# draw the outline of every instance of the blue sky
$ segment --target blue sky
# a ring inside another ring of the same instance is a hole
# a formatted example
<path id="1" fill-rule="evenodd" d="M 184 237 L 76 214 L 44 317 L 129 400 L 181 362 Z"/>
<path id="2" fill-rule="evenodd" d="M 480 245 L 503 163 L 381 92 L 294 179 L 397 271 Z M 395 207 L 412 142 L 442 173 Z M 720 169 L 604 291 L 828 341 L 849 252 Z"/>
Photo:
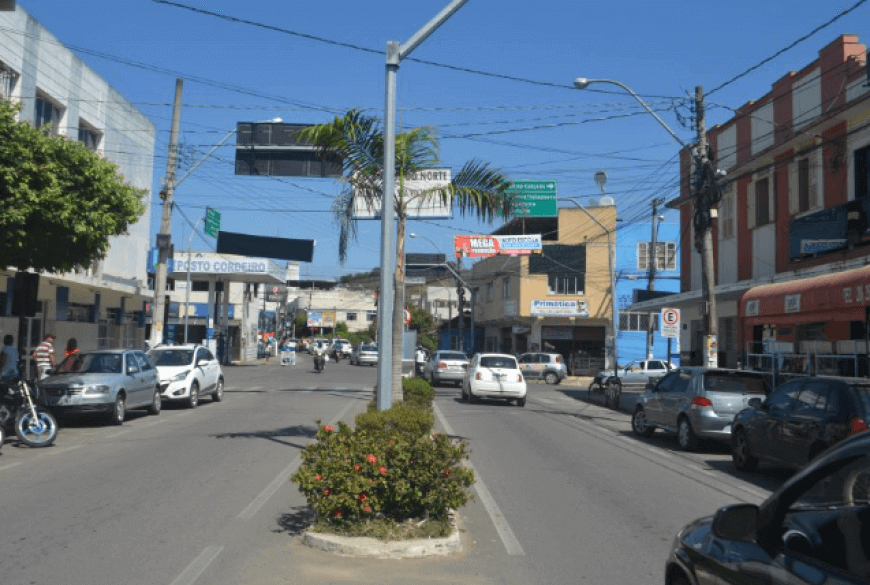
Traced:
<path id="1" fill-rule="evenodd" d="M 617 200 L 623 230 L 647 229 L 651 197 L 672 198 L 677 192 L 677 142 L 626 94 L 610 84 L 579 91 L 571 85 L 575 77 L 606 78 L 622 82 L 641 95 L 685 142 L 693 139 L 688 98 L 700 84 L 708 93 L 853 7 L 859 0 L 797 1 L 768 0 L 692 1 L 471 0 L 410 56 L 450 67 L 405 60 L 398 73 L 399 130 L 428 124 L 439 129 L 442 162 L 457 171 L 468 159 L 480 158 L 505 171 L 511 178 L 556 180 L 560 197 L 598 197 L 594 172 L 608 172 L 607 192 Z M 165 173 L 176 76 L 185 78 L 181 124 L 181 175 L 240 122 L 282 117 L 285 122 L 321 123 L 354 107 L 382 117 L 384 105 L 384 50 L 387 40 L 405 41 L 449 2 L 445 0 L 178 1 L 195 9 L 255 23 L 243 23 L 148 0 L 18 0 L 22 6 L 151 119 L 157 127 L 154 192 Z M 195 221 L 209 204 L 222 212 L 222 229 L 253 234 L 317 240 L 314 262 L 303 265 L 302 277 L 331 279 L 348 272 L 367 271 L 379 263 L 380 223 L 364 221 L 344 267 L 337 262 L 337 231 L 329 208 L 339 185 L 327 179 L 234 177 L 232 145 L 223 146 L 177 189 L 173 234 L 176 248 L 186 248 L 192 232 L 185 218 Z M 759 68 L 708 96 L 707 126 L 730 119 L 730 110 L 766 93 L 775 80 L 815 59 L 819 50 L 842 33 L 858 34 L 862 43 L 869 39 L 870 3 L 865 3 Z M 454 234 L 487 233 L 497 227 L 457 216 L 452 220 L 409 222 L 408 231 L 423 234 L 449 254 Z M 193 236 L 193 250 L 213 249 L 214 240 L 201 234 Z M 431 243 L 409 239 L 408 252 L 432 252 Z M 152 233 L 159 229 L 159 198 L 152 212 Z"/>

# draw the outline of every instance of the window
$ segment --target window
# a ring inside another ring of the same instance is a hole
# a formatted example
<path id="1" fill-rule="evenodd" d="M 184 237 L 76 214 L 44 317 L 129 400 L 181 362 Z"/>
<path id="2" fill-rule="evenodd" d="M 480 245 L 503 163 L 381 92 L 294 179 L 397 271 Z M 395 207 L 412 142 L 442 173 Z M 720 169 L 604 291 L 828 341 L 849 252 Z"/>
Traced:
<path id="1" fill-rule="evenodd" d="M 860 199 L 870 196 L 870 145 L 855 151 L 854 155 L 855 169 L 855 188 L 854 199 Z"/>
<path id="2" fill-rule="evenodd" d="M 809 202 L 809 181 L 810 167 L 808 158 L 803 158 L 798 161 L 797 170 L 798 209 L 798 213 L 808 211 L 810 207 Z"/>
<path id="3" fill-rule="evenodd" d="M 582 295 L 584 292 L 584 280 L 582 276 L 555 274 L 557 275 L 548 275 L 548 294 L 553 295 Z"/>
<path id="4" fill-rule="evenodd" d="M 767 225 L 770 221 L 769 196 L 769 178 L 763 178 L 755 181 L 755 226 Z"/>
<path id="5" fill-rule="evenodd" d="M 488 283 L 487 286 L 487 301 L 491 301 L 493 300 L 494 290 L 494 284 L 492 283 Z"/>
<path id="6" fill-rule="evenodd" d="M 503 299 L 511 299 L 510 281 L 510 277 L 503 277 L 503 288 L 502 295 Z"/>
<path id="7" fill-rule="evenodd" d="M 656 268 L 657 271 L 668 270 L 676 270 L 676 242 L 656 242 L 657 257 Z M 650 270 L 650 263 L 649 253 L 651 249 L 651 242 L 637 242 L 637 269 L 640 271 L 646 271 Z"/>
<path id="8" fill-rule="evenodd" d="M 718 206 L 719 216 L 719 232 L 722 239 L 734 238 L 734 202 L 733 191 L 734 193 L 733 182 L 722 189 L 722 197 Z"/>
<path id="9" fill-rule="evenodd" d="M 346 314 L 346 320 L 349 321 L 354 321 L 354 322 L 358 320 L 358 316 L 356 312 L 349 312 L 347 313 Z"/>
<path id="10" fill-rule="evenodd" d="M 619 318 L 619 330 L 626 331 L 647 332 L 650 322 L 650 313 L 638 312 L 620 311 L 618 316 Z M 652 313 L 653 323 L 653 331 L 659 330 L 658 323 L 658 314 Z"/>
<path id="11" fill-rule="evenodd" d="M 767 398 L 766 405 L 770 417 L 780 417 L 793 408 L 797 403 L 797 397 L 803 384 L 803 380 L 796 380 L 782 385 Z"/>
<path id="12" fill-rule="evenodd" d="M 57 135 L 61 116 L 61 110 L 46 98 L 41 96 L 37 96 L 35 102 L 34 125 L 38 128 L 48 125 L 46 132 L 47 135 L 52 136 Z"/>
<path id="13" fill-rule="evenodd" d="M 1 61 L 0 63 L 0 99 L 8 101 L 12 99 L 14 89 L 19 75 Z"/>
<path id="14" fill-rule="evenodd" d="M 369 322 L 373 322 L 376 320 L 377 314 L 376 312 L 367 312 L 367 321 Z"/>
<path id="15" fill-rule="evenodd" d="M 84 144 L 86 148 L 94 152 L 98 150 L 100 139 L 100 133 L 98 132 L 84 121 L 80 120 L 78 131 L 78 140 Z"/>

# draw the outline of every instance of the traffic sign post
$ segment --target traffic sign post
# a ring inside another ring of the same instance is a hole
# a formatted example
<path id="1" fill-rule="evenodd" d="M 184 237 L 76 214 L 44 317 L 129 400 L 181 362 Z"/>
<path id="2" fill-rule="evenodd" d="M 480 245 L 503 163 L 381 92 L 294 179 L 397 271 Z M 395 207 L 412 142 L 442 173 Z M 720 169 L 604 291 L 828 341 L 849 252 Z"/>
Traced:
<path id="1" fill-rule="evenodd" d="M 221 214 L 216 210 L 209 207 L 206 212 L 205 226 L 204 230 L 206 234 L 213 237 L 217 237 L 221 223 Z"/>
<path id="2" fill-rule="evenodd" d="M 661 311 L 661 333 L 663 337 L 674 338 L 679 336 L 680 322 L 680 310 L 672 308 L 663 308 Z"/>
<path id="3" fill-rule="evenodd" d="M 508 193 L 514 197 L 514 202 L 512 214 L 515 217 L 558 217 L 556 181 L 514 181 L 508 189 Z"/>

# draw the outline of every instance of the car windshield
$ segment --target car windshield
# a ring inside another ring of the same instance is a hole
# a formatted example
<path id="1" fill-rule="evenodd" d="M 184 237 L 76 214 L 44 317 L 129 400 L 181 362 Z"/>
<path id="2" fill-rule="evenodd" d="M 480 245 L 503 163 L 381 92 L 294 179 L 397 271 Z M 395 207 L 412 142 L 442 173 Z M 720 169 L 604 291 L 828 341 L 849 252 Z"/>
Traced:
<path id="1" fill-rule="evenodd" d="M 54 370 L 59 374 L 76 373 L 80 374 L 91 373 L 121 373 L 123 360 L 121 354 L 97 353 L 80 353 L 69 356 Z"/>
<path id="2" fill-rule="evenodd" d="M 454 360 L 467 361 L 468 358 L 463 354 L 459 352 L 443 352 L 438 355 L 438 359 L 443 360 Z"/>
<path id="3" fill-rule="evenodd" d="M 483 367 L 509 369 L 517 369 L 517 363 L 514 358 L 506 356 L 483 356 L 480 360 L 480 365 Z"/>
<path id="4" fill-rule="evenodd" d="M 192 362 L 193 354 L 193 349 L 175 349 L 171 350 L 156 350 L 150 353 L 150 360 L 154 366 L 183 366 L 188 365 Z"/>
<path id="5" fill-rule="evenodd" d="M 758 394 L 766 394 L 764 381 L 762 376 L 746 375 L 743 374 L 737 375 L 709 373 L 704 376 L 704 388 L 706 391 L 726 393 L 747 394 L 751 393 Z"/>

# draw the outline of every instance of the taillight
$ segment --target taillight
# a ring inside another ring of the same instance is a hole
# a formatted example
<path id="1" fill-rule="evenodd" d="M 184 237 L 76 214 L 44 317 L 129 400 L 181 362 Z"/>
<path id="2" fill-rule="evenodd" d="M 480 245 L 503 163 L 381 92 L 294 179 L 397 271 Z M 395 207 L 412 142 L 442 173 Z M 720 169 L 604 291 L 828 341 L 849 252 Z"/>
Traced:
<path id="1" fill-rule="evenodd" d="M 523 381 L 523 377 L 521 373 L 519 374 L 518 375 L 518 382 L 522 382 Z"/>
<path id="2" fill-rule="evenodd" d="M 850 427 L 850 431 L 849 436 L 850 436 L 866 431 L 870 428 L 864 420 L 858 417 L 851 420 Z"/>
<path id="3" fill-rule="evenodd" d="M 712 407 L 712 402 L 708 398 L 704 397 L 696 396 L 692 401 L 692 405 L 700 407 Z"/>
<path id="4" fill-rule="evenodd" d="M 436 366 L 439 369 L 445 369 L 447 366 L 445 362 L 441 361 L 439 361 Z"/>
<path id="5" fill-rule="evenodd" d="M 561 363 L 562 361 L 562 357 L 560 356 L 556 356 L 555 360 L 557 364 Z"/>
<path id="6" fill-rule="evenodd" d="M 481 372 L 477 372 L 475 378 L 477 380 L 482 380 L 482 374 Z"/>

